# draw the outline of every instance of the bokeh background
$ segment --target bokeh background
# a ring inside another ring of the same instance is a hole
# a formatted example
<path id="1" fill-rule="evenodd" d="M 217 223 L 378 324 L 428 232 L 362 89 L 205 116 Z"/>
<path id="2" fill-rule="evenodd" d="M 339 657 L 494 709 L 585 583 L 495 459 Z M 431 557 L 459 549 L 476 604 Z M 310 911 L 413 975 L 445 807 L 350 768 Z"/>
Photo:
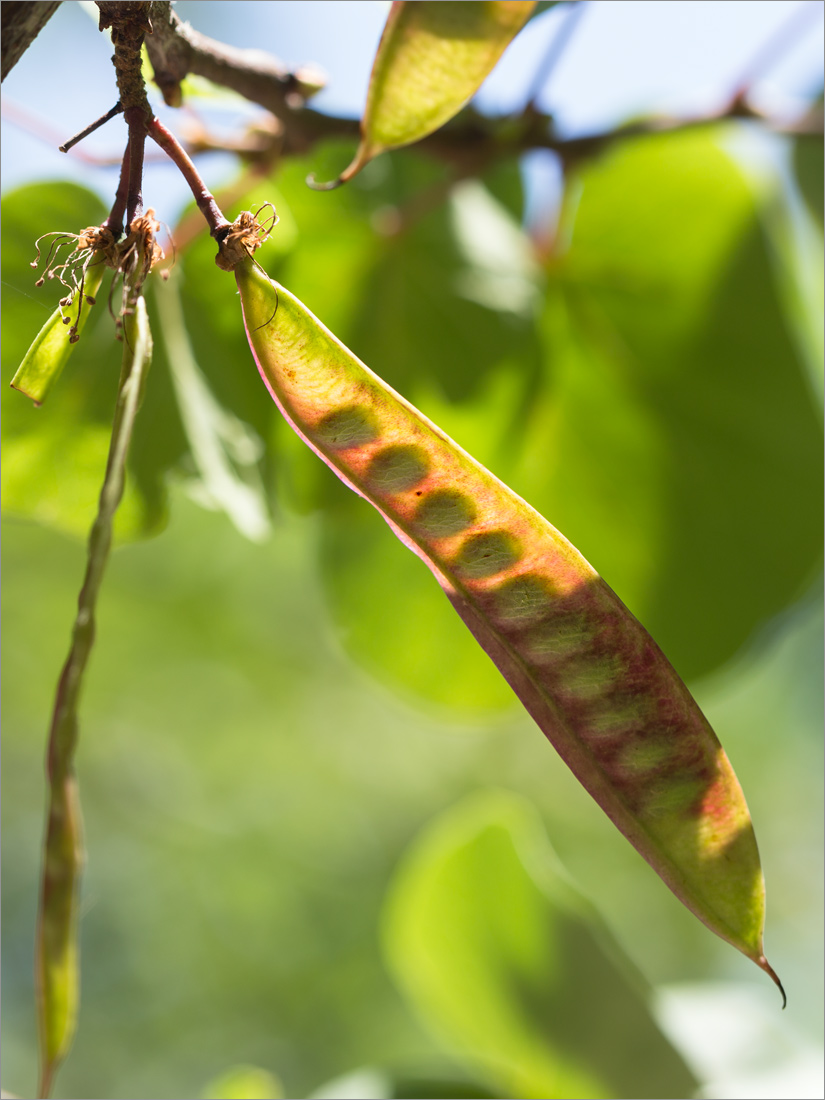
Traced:
<path id="1" fill-rule="evenodd" d="M 340 192 L 311 193 L 304 176 L 335 177 L 352 148 L 331 142 L 256 179 L 226 152 L 200 157 L 201 174 L 216 193 L 243 180 L 235 210 L 271 199 L 282 219 L 261 260 L 369 364 L 546 515 L 580 548 L 661 643 L 714 725 L 744 786 L 756 827 L 768 888 L 767 952 L 790 994 L 785 1013 L 766 977 L 687 914 L 571 777 L 455 617 L 425 568 L 279 424 L 244 343 L 237 299 L 202 236 L 179 254 L 170 282 L 149 292 L 156 351 L 82 709 L 79 760 L 88 860 L 83 889 L 83 999 L 78 1037 L 54 1095 L 68 1097 L 271 1096 L 321 1096 L 821 1096 L 822 1083 L 822 727 L 821 464 L 822 140 L 731 122 L 617 143 L 566 173 L 550 152 L 504 163 L 446 190 L 443 167 L 410 150 L 382 158 Z M 32 285 L 33 240 L 42 233 L 100 222 L 112 197 L 125 131 L 117 119 L 68 157 L 53 148 L 106 109 L 115 95 L 110 50 L 85 5 L 65 2 L 3 85 L 3 190 L 3 1088 L 34 1095 L 33 939 L 44 803 L 43 755 L 55 681 L 65 655 L 105 448 L 119 353 L 105 309 L 98 310 L 55 393 L 36 411 L 6 384 L 53 303 Z M 534 18 L 475 101 L 488 114 L 517 112 L 534 92 L 566 138 L 660 111 L 681 118 L 718 110 L 741 83 L 781 130 L 803 117 L 822 95 L 821 3 L 616 3 L 589 2 L 554 70 L 535 87 L 543 58 L 571 15 L 563 4 Z M 319 63 L 330 78 L 314 105 L 336 115 L 360 114 L 385 3 L 235 3 L 177 3 L 178 14 L 222 42 L 267 49 L 289 64 Z M 174 131 L 234 136 L 261 118 L 259 109 L 203 89 L 184 111 L 157 110 Z M 170 227 L 186 216 L 187 192 L 172 166 L 151 162 L 143 194 Z M 257 1087 L 236 1069 L 259 1066 Z M 403 234 L 390 230 L 419 203 Z"/>

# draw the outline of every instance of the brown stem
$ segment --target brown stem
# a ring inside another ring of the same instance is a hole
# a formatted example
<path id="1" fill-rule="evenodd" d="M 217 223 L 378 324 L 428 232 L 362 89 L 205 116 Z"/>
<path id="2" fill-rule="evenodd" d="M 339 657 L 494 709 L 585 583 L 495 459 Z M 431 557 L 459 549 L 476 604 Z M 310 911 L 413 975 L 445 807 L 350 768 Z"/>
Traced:
<path id="1" fill-rule="evenodd" d="M 236 91 L 273 113 L 281 123 L 278 136 L 280 156 L 306 155 L 319 141 L 330 138 L 359 138 L 358 120 L 330 117 L 301 105 L 289 90 L 289 77 L 295 82 L 301 74 L 289 74 L 262 51 L 233 49 L 203 36 L 177 18 L 167 0 L 157 0 L 153 7 L 154 33 L 146 42 L 156 79 L 170 105 L 180 104 L 180 82 L 190 71 Z M 821 122 L 813 116 L 789 127 L 777 124 L 741 103 L 727 103 L 707 118 L 681 120 L 652 117 L 627 126 L 572 140 L 561 139 L 554 134 L 551 117 L 527 108 L 520 127 L 513 127 L 511 119 L 499 120 L 484 118 L 468 107 L 449 124 L 416 144 L 418 148 L 456 167 L 463 175 L 487 164 L 534 149 L 548 149 L 559 154 L 565 163 L 597 154 L 617 139 L 689 127 L 726 118 L 753 117 L 777 132 L 821 132 Z M 556 37 L 542 67 L 541 80 L 546 79 L 547 69 L 557 61 L 557 52 L 585 9 L 580 2 Z"/>
<path id="2" fill-rule="evenodd" d="M 107 219 L 103 224 L 112 232 L 117 241 L 123 232 L 123 218 L 126 210 L 130 173 L 130 158 L 131 138 L 123 155 L 119 180 L 114 202 Z"/>
<path id="3" fill-rule="evenodd" d="M 59 146 L 59 151 L 66 153 L 79 142 L 99 128 L 124 110 L 122 105 L 119 100 L 110 110 L 73 137 L 63 144 Z"/>
<path id="4" fill-rule="evenodd" d="M 206 187 L 194 164 L 177 140 L 163 125 L 157 118 L 153 118 L 148 128 L 148 133 L 169 156 L 180 170 L 192 192 L 198 207 L 208 223 L 212 236 L 219 240 L 219 234 L 231 224 L 225 217 L 211 194 Z"/>
<path id="5" fill-rule="evenodd" d="M 126 222 L 129 226 L 136 215 L 142 212 L 142 179 L 145 143 L 146 137 L 146 122 L 140 108 L 130 108 L 126 113 L 129 126 L 129 168 L 128 187 L 126 205 Z"/>
<path id="6" fill-rule="evenodd" d="M 238 49 L 212 39 L 195 30 L 176 15 L 168 0 L 161 0 L 153 5 L 153 34 L 147 42 L 147 49 L 154 72 L 154 78 L 169 106 L 180 107 L 182 98 L 180 83 L 190 72 L 231 88 L 251 101 L 260 103 L 279 117 L 283 112 L 302 107 L 305 99 L 319 90 L 325 81 L 321 73 L 312 66 L 306 66 L 294 72 L 287 69 L 273 57 L 261 49 Z"/>

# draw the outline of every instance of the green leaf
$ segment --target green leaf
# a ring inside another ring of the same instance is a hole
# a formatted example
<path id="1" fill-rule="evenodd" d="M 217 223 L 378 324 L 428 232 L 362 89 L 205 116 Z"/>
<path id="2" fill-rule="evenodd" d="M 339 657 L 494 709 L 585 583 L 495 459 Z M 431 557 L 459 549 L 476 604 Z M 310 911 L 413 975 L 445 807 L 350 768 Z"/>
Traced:
<path id="1" fill-rule="evenodd" d="M 451 0 L 395 0 L 389 14 L 372 70 L 365 111 L 361 125 L 362 139 L 354 159 L 332 187 L 351 179 L 378 153 L 415 142 L 436 130 L 456 114 L 476 92 L 510 42 L 531 15 L 535 5 L 533 0 L 464 0 L 458 3 Z"/>
<path id="2" fill-rule="evenodd" d="M 533 807 L 505 791 L 488 791 L 472 796 L 439 816 L 416 838 L 396 874 L 386 900 L 383 923 L 385 955 L 396 982 L 437 1037 L 503 1095 L 522 1097 L 683 1097 L 693 1094 L 697 1082 L 654 1022 L 647 990 L 589 905 L 570 883 L 549 844 Z"/>
<path id="3" fill-rule="evenodd" d="M 204 1100 L 280 1100 L 285 1094 L 280 1080 L 267 1070 L 251 1065 L 238 1065 L 229 1069 L 224 1073 L 211 1079 L 202 1093 Z"/>
<path id="4" fill-rule="evenodd" d="M 98 305 L 90 310 L 88 323 L 72 354 L 72 366 L 40 409 L 9 385 L 34 335 L 51 316 L 62 291 L 49 282 L 37 289 L 31 265 L 35 241 L 42 233 L 58 229 L 74 232 L 102 221 L 106 211 L 94 194 L 69 182 L 31 185 L 3 196 L 3 272 L 6 308 L 2 352 L 2 402 L 3 430 L 2 498 L 4 513 L 32 518 L 83 539 L 95 516 L 104 473 L 123 346 L 115 340 L 114 324 L 105 306 L 105 291 L 99 294 Z M 140 537 L 158 530 L 164 519 L 164 489 L 136 478 L 129 481 L 114 527 L 118 541 Z"/>

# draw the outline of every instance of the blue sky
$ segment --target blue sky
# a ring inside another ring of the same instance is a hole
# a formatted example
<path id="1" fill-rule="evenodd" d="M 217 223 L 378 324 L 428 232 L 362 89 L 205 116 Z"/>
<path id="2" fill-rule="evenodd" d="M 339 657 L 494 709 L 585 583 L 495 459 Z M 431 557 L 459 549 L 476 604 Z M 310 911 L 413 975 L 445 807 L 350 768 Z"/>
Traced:
<path id="1" fill-rule="evenodd" d="M 712 109 L 724 101 L 754 60 L 792 19 L 799 25 L 786 49 L 761 65 L 752 89 L 755 103 L 781 117 L 794 117 L 823 85 L 823 3 L 818 0 L 589 0 L 570 42 L 539 98 L 540 105 L 554 113 L 559 131 L 570 136 L 610 126 L 634 114 L 660 109 L 680 114 Z M 98 32 L 83 5 L 67 0 L 2 86 L 4 100 L 2 179 L 4 189 L 38 179 L 69 178 L 83 182 L 108 198 L 113 192 L 117 168 L 92 168 L 36 136 L 37 123 L 29 124 L 28 132 L 9 120 L 15 108 L 23 108 L 65 140 L 107 109 L 115 99 L 110 42 Z M 315 101 L 319 108 L 336 114 L 359 115 L 363 105 L 372 61 L 389 4 L 379 0 L 235 0 L 231 3 L 180 0 L 176 11 L 200 30 L 233 45 L 266 49 L 291 65 L 314 61 L 326 71 L 330 83 Z M 477 97 L 480 108 L 497 114 L 522 107 L 546 52 L 566 16 L 564 7 L 537 17 L 518 37 Z M 165 222 L 173 223 L 188 193 L 171 165 L 149 166 L 144 194 Z M 83 143 L 87 152 L 118 160 L 125 144 L 125 124 L 118 118 Z M 202 159 L 201 170 L 209 186 L 218 186 L 232 173 L 232 159 L 214 154 Z M 181 112 L 159 111 L 167 125 L 180 132 Z M 212 114 L 216 126 L 237 124 L 237 113 Z"/>

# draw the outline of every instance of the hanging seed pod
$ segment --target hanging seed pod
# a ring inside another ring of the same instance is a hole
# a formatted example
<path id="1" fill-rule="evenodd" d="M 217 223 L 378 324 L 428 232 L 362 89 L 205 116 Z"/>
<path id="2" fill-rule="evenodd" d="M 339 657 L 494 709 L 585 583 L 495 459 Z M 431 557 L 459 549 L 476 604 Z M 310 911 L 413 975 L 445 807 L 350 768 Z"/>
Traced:
<path id="1" fill-rule="evenodd" d="M 383 151 L 407 145 L 426 137 L 454 116 L 472 97 L 493 68 L 512 39 L 524 25 L 535 8 L 534 0 L 492 0 L 488 2 L 443 0 L 397 0 L 392 4 L 372 69 L 365 111 L 361 123 L 361 141 L 353 161 L 335 181 L 318 185 L 311 176 L 308 181 L 315 189 L 330 190 L 352 178 L 373 158 Z"/>
<path id="2" fill-rule="evenodd" d="M 287 290 L 271 281 L 249 256 L 235 268 L 248 339 L 263 380 L 290 425 L 340 479 L 379 511 L 398 538 L 425 562 L 470 630 L 504 675 L 532 717 L 585 788 L 674 893 L 710 928 L 753 960 L 782 987 L 763 954 L 764 884 L 752 825 L 742 791 L 720 743 L 686 687 L 651 637 L 578 551 L 554 527 L 366 367 Z"/>

